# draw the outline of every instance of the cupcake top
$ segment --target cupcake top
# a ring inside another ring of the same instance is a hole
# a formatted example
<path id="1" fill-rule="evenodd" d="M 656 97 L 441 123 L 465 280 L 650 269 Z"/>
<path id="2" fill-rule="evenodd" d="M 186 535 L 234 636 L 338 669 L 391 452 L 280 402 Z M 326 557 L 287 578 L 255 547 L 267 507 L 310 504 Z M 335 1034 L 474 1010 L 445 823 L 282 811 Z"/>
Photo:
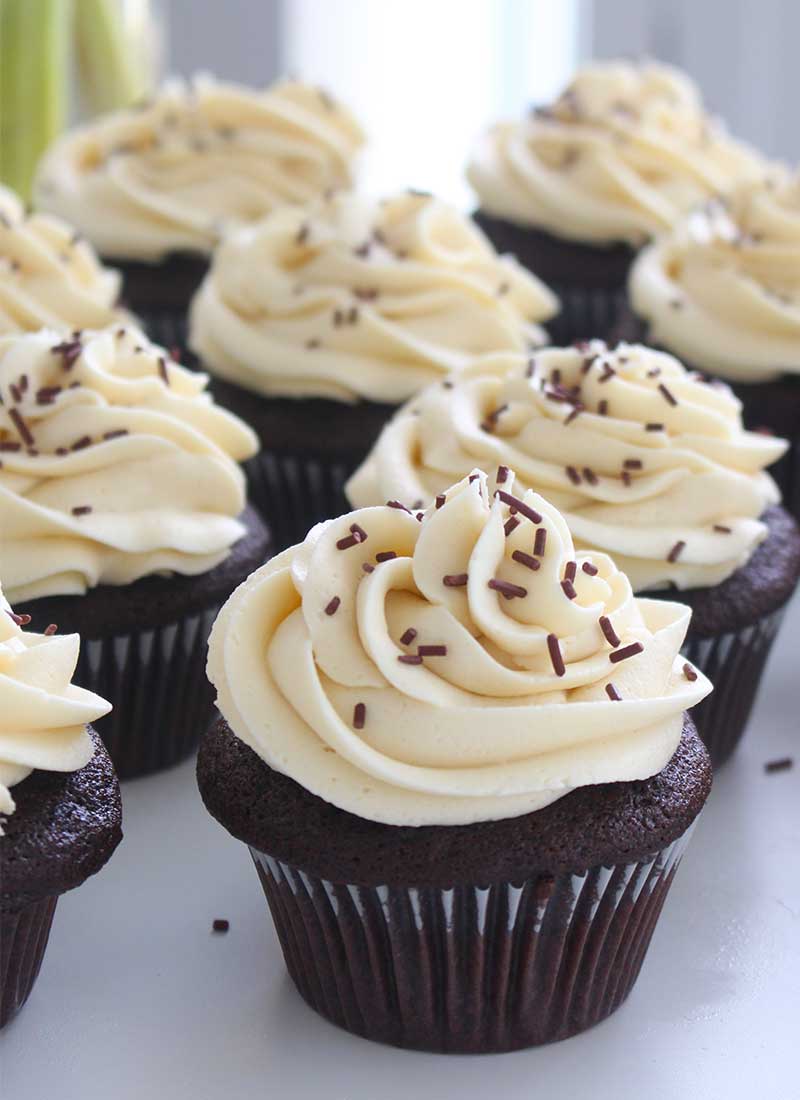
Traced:
<path id="1" fill-rule="evenodd" d="M 499 123 L 483 137 L 469 165 L 468 176 L 486 213 L 523 226 L 541 228 L 557 236 L 596 245 L 623 241 L 635 246 L 672 225 L 681 213 L 712 194 L 727 191 L 739 179 L 761 175 L 765 164 L 755 151 L 732 139 L 704 112 L 697 88 L 683 73 L 662 64 L 614 61 L 590 64 L 578 72 L 569 86 L 551 106 L 534 110 L 522 121 Z"/>
<path id="2" fill-rule="evenodd" d="M 22 203 L 14 192 L 0 185 L 0 335 L 20 331 L 35 331 L 41 328 L 100 328 L 124 320 L 126 315 L 116 307 L 120 286 L 120 274 L 101 265 L 89 243 L 59 218 L 37 213 L 26 214 Z"/>
<path id="3" fill-rule="evenodd" d="M 379 203 L 348 192 L 336 194 L 310 208 L 283 207 L 259 224 L 227 237 L 215 254 L 211 270 L 191 305 L 190 345 L 214 372 L 254 392 L 298 397 L 319 396 L 353 402 L 361 397 L 380 402 L 400 402 L 428 383 L 464 366 L 474 354 L 491 350 L 520 349 L 543 342 L 544 334 L 538 323 L 556 313 L 558 299 L 510 256 L 499 256 L 472 221 L 444 202 L 426 194 L 407 192 Z"/>
<path id="4" fill-rule="evenodd" d="M 309 201 L 330 187 L 350 185 L 352 162 L 364 136 L 351 114 L 320 89 L 298 82 L 280 81 L 262 92 L 202 76 L 189 83 L 171 80 L 154 99 L 135 108 L 107 115 L 67 134 L 46 154 L 34 185 L 37 205 L 61 215 L 83 231 L 104 256 L 157 262 L 173 251 L 209 253 L 225 227 L 255 221 L 280 204 Z"/>
<path id="5" fill-rule="evenodd" d="M 50 628 L 43 634 L 26 633 L 22 628 L 29 620 L 29 616 L 17 616 L 11 611 L 0 586 L 0 815 L 11 815 L 16 808 L 10 789 L 24 779 L 35 769 L 59 772 L 74 772 L 85 766 L 93 755 L 94 747 L 86 726 L 111 711 L 111 705 L 103 699 L 71 683 L 79 655 L 80 640 L 78 634 L 59 636 Z"/>
<path id="6" fill-rule="evenodd" d="M 716 585 L 744 564 L 768 531 L 758 517 L 780 498 L 776 485 L 763 469 L 783 454 L 786 442 L 742 429 L 741 405 L 724 383 L 709 384 L 669 355 L 638 345 L 621 344 L 613 351 L 597 339 L 577 347 L 545 349 L 532 358 L 509 354 L 484 357 L 458 376 L 425 390 L 396 414 L 345 489 L 352 504 L 365 507 L 394 496 L 408 506 L 427 501 L 475 466 L 512 465 L 521 486 L 538 488 L 563 514 L 577 545 L 610 553 L 638 591 L 674 584 L 682 589 Z"/>
<path id="7" fill-rule="evenodd" d="M 207 377 L 182 368 L 133 327 L 67 336 L 47 331 L 0 338 L 0 572 L 8 596 L 14 603 L 47 595 L 80 594 L 99 584 L 122 585 L 154 573 L 200 574 L 222 561 L 245 530 L 237 518 L 245 506 L 245 482 L 237 462 L 256 452 L 256 437 L 244 423 L 214 404 L 205 390 Z"/>
<path id="8" fill-rule="evenodd" d="M 692 213 L 670 233 L 658 239 L 641 254 L 630 274 L 629 291 L 634 310 L 649 322 L 651 339 L 700 367 L 735 381 L 754 382 L 770 380 L 783 373 L 800 374 L 800 174 L 779 174 L 759 184 L 744 186 L 728 199 L 714 199 Z"/>
<path id="9" fill-rule="evenodd" d="M 582 785 L 645 778 L 664 768 L 680 740 L 684 711 L 711 691 L 709 682 L 678 656 L 691 612 L 680 604 L 634 599 L 627 579 L 605 554 L 576 553 L 565 521 L 552 505 L 532 491 L 516 491 L 512 472 L 502 467 L 492 481 L 479 470 L 450 487 L 427 511 L 414 514 L 396 502 L 356 511 L 313 528 L 303 544 L 288 549 L 251 576 L 226 603 L 211 634 L 208 671 L 218 693 L 218 706 L 234 732 L 269 765 L 332 804 L 366 819 L 397 825 L 460 824 L 518 816 L 540 808 Z"/>

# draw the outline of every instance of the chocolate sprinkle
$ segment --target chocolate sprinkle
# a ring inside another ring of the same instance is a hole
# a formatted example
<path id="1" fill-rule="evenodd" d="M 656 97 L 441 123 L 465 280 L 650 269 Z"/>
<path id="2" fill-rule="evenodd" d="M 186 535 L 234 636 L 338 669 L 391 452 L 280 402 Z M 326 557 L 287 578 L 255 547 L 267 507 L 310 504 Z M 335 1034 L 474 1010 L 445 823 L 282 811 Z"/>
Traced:
<path id="1" fill-rule="evenodd" d="M 697 673 L 695 670 L 687 661 L 683 666 L 683 671 L 685 678 L 691 682 L 697 681 L 698 677 Z"/>
<path id="2" fill-rule="evenodd" d="M 84 505 L 82 506 L 77 506 L 72 508 L 71 512 L 73 516 L 80 516 L 88 514 L 92 512 L 92 506 Z"/>
<path id="3" fill-rule="evenodd" d="M 642 652 L 644 648 L 641 642 L 634 642 L 620 649 L 616 649 L 609 654 L 609 660 L 613 663 L 617 663 L 628 658 L 636 655 Z"/>
<path id="4" fill-rule="evenodd" d="M 716 532 L 721 533 L 728 534 L 732 533 L 732 529 L 727 526 L 719 524 L 714 524 L 712 529 Z"/>
<path id="5" fill-rule="evenodd" d="M 628 459 L 624 460 L 623 467 L 630 470 L 639 470 L 643 468 L 643 464 L 641 460 L 633 458 L 635 459 Z"/>
<path id="6" fill-rule="evenodd" d="M 447 656 L 447 646 L 443 644 L 430 644 L 428 645 L 422 645 L 418 646 L 417 653 L 419 657 Z"/>
<path id="7" fill-rule="evenodd" d="M 386 506 L 392 508 L 402 510 L 411 515 L 411 510 L 404 505 L 400 502 L 396 500 L 387 501 Z"/>
<path id="8" fill-rule="evenodd" d="M 374 566 L 370 563 L 366 562 L 362 564 L 362 570 L 366 573 L 370 573 L 374 572 Z"/>
<path id="9" fill-rule="evenodd" d="M 400 638 L 400 643 L 403 645 L 408 645 L 417 637 L 417 632 L 413 627 L 409 627 Z"/>
<path id="10" fill-rule="evenodd" d="M 577 598 L 577 593 L 572 582 L 572 581 L 565 579 L 560 582 L 565 595 L 571 600 Z"/>
<path id="11" fill-rule="evenodd" d="M 423 665 L 423 656 L 412 654 L 402 654 L 398 656 L 398 662 L 409 665 Z"/>
<path id="12" fill-rule="evenodd" d="M 599 402 L 598 409 L 598 413 L 603 416 L 607 415 L 608 411 L 608 401 L 604 399 Z"/>
<path id="13" fill-rule="evenodd" d="M 435 499 L 435 506 L 437 510 L 444 506 L 446 502 L 446 498 L 445 494 L 438 494 Z"/>
<path id="14" fill-rule="evenodd" d="M 605 638 L 613 648 L 620 647 L 621 641 L 616 633 L 609 617 L 604 615 L 599 618 L 599 624 Z"/>
<path id="15" fill-rule="evenodd" d="M 8 413 L 9 417 L 16 428 L 19 435 L 23 442 L 28 446 L 32 446 L 35 442 L 33 436 L 18 410 L 14 408 L 10 408 Z"/>
<path id="16" fill-rule="evenodd" d="M 567 475 L 570 481 L 576 486 L 581 484 L 581 477 L 577 470 L 574 466 L 567 466 L 565 469 Z"/>
<path id="17" fill-rule="evenodd" d="M 556 675 L 560 677 L 565 675 L 566 669 L 557 636 L 551 633 L 547 637 L 547 645 L 553 668 Z"/>
<path id="18" fill-rule="evenodd" d="M 621 697 L 619 693 L 613 683 L 609 682 L 605 687 L 606 693 L 610 700 L 615 701 L 621 701 Z"/>
<path id="19" fill-rule="evenodd" d="M 461 574 L 444 575 L 443 580 L 443 584 L 447 587 L 462 587 L 467 585 L 468 581 L 468 573 L 463 573 Z"/>
<path id="20" fill-rule="evenodd" d="M 159 372 L 165 385 L 169 386 L 170 382 L 167 365 L 167 362 L 164 356 L 159 356 L 158 361 L 158 366 Z"/>
<path id="21" fill-rule="evenodd" d="M 503 484 L 507 481 L 510 471 L 508 466 L 500 465 L 497 470 L 496 479 L 496 484 Z"/>
<path id="22" fill-rule="evenodd" d="M 767 762 L 764 766 L 765 773 L 772 774 L 792 769 L 794 765 L 794 761 L 792 757 L 784 757 Z"/>
<path id="23" fill-rule="evenodd" d="M 581 567 L 583 572 L 590 576 L 593 576 L 597 575 L 598 571 L 597 567 L 592 563 L 588 561 L 583 562 Z"/>
<path id="24" fill-rule="evenodd" d="M 339 539 L 336 543 L 336 548 L 343 551 L 359 544 L 360 540 L 351 535 Z"/>
<path id="25" fill-rule="evenodd" d="M 513 560 L 533 571 L 540 569 L 540 563 L 537 558 L 521 550 L 515 550 L 511 556 Z"/>
<path id="26" fill-rule="evenodd" d="M 664 383 L 659 383 L 658 389 L 667 402 L 673 407 L 678 405 L 678 401 Z"/>
<path id="27" fill-rule="evenodd" d="M 353 727 L 357 730 L 363 729 L 365 724 L 366 714 L 366 707 L 363 702 L 359 702 L 354 706 L 353 721 Z"/>
<path id="28" fill-rule="evenodd" d="M 19 626 L 26 626 L 30 624 L 31 620 L 31 616 L 28 614 L 17 614 L 9 610 L 8 609 L 7 613 L 14 623 Z"/>
<path id="29" fill-rule="evenodd" d="M 126 429 L 116 429 L 104 433 L 103 438 L 104 440 L 108 441 L 128 435 L 129 431 Z"/>
<path id="30" fill-rule="evenodd" d="M 599 483 L 599 479 L 592 469 L 588 467 L 584 467 L 582 473 L 585 480 L 589 485 L 594 486 Z"/>
<path id="31" fill-rule="evenodd" d="M 397 558 L 397 552 L 389 550 L 391 551 L 386 551 L 376 554 L 375 559 L 379 563 L 391 560 Z"/>
<path id="32" fill-rule="evenodd" d="M 650 422 L 645 424 L 645 430 L 651 432 L 664 430 L 664 424 L 656 422 Z"/>
<path id="33" fill-rule="evenodd" d="M 72 444 L 70 450 L 74 452 L 84 449 L 91 445 L 91 436 L 85 435 Z"/>
<path id="34" fill-rule="evenodd" d="M 488 581 L 488 587 L 493 590 L 500 592 L 506 599 L 517 598 L 524 598 L 528 594 L 527 590 L 523 587 L 501 579 L 494 578 Z"/>
<path id="35" fill-rule="evenodd" d="M 685 540 L 678 540 L 671 549 L 667 557 L 667 561 L 674 564 L 678 559 L 686 545 Z"/>
<path id="36" fill-rule="evenodd" d="M 507 538 L 520 524 L 520 521 L 515 516 L 511 516 L 506 522 L 504 526 L 505 534 Z"/>
<path id="37" fill-rule="evenodd" d="M 331 616 L 338 610 L 341 602 L 340 597 L 334 595 L 324 609 L 326 615 Z"/>
<path id="38" fill-rule="evenodd" d="M 212 927 L 213 932 L 218 933 L 227 933 L 229 929 L 229 920 L 221 918 L 217 918 L 213 920 Z"/>
<path id="39" fill-rule="evenodd" d="M 502 501 L 511 506 L 518 512 L 535 524 L 539 524 L 543 521 L 541 515 L 518 498 L 502 490 L 497 490 L 495 495 Z"/>
<path id="40" fill-rule="evenodd" d="M 363 542 L 367 541 L 368 535 L 358 524 L 355 523 L 350 526 L 350 531 L 357 542 Z"/>
<path id="41" fill-rule="evenodd" d="M 547 532 L 545 528 L 540 528 L 536 533 L 534 541 L 533 553 L 538 557 L 543 557 L 545 550 L 547 536 Z"/>
<path id="42" fill-rule="evenodd" d="M 52 623 L 47 626 L 43 632 L 45 636 L 52 636 L 57 633 L 58 627 L 56 623 Z"/>

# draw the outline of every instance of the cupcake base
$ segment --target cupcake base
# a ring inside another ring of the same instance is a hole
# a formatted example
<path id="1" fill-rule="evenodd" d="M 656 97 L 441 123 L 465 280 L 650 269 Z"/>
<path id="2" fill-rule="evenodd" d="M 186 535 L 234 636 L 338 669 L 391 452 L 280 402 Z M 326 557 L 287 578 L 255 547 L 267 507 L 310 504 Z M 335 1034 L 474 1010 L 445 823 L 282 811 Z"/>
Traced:
<path id="1" fill-rule="evenodd" d="M 479 210 L 472 217 L 500 253 L 513 253 L 521 263 L 554 290 L 561 302 L 561 311 L 546 326 L 554 345 L 566 345 L 578 339 L 606 338 L 616 322 L 625 299 L 626 279 L 636 253 L 628 244 L 620 243 L 604 247 L 592 246 L 557 237 L 542 230 L 517 225 Z"/>
<path id="2" fill-rule="evenodd" d="M 24 1005 L 37 978 L 44 955 L 59 895 L 76 887 L 105 864 L 122 838 L 120 787 L 108 755 L 96 733 L 89 729 L 96 751 L 88 764 L 78 771 L 65 773 L 36 771 L 12 789 L 17 808 L 4 822 L 4 834 L 0 840 L 0 1027 L 4 1026 Z"/>
<path id="3" fill-rule="evenodd" d="M 16 611 L 32 615 L 32 629 L 42 631 L 50 622 L 57 624 L 61 633 L 80 633 L 81 649 L 74 682 L 113 702 L 113 712 L 97 721 L 96 727 L 111 756 L 120 778 L 126 779 L 169 767 L 190 755 L 214 713 L 214 692 L 205 675 L 206 650 L 209 633 L 219 610 L 234 588 L 265 561 L 271 551 L 270 535 L 256 511 L 250 506 L 242 516 L 248 532 L 220 565 L 201 576 L 146 577 L 128 586 L 100 586 L 81 596 L 46 597 L 17 606 Z"/>
<path id="4" fill-rule="evenodd" d="M 301 541 L 313 525 L 351 509 L 344 494 L 344 484 L 368 453 L 384 425 L 395 412 L 394 406 L 368 402 L 350 404 L 318 398 L 302 399 L 264 397 L 212 376 L 210 389 L 216 401 L 246 421 L 256 432 L 262 444 L 261 452 L 244 464 L 250 499 L 269 522 L 276 548 L 281 549 Z"/>
<path id="5" fill-rule="evenodd" d="M 747 564 L 718 586 L 706 589 L 657 591 L 646 594 L 656 598 L 677 599 L 692 606 L 692 617 L 683 652 L 713 683 L 715 690 L 692 710 L 692 717 L 716 769 L 729 758 L 745 732 L 767 661 L 786 609 L 800 578 L 800 528 L 785 509 L 777 506 L 768 510 L 762 518 L 769 527 L 768 537 L 755 551 Z"/>
<path id="6" fill-rule="evenodd" d="M 171 253 L 161 262 L 104 260 L 121 272 L 123 278 L 122 297 L 123 304 L 135 313 L 159 312 L 177 314 L 185 314 L 191 299 L 208 271 L 209 257 L 194 253 Z"/>
<path id="7" fill-rule="evenodd" d="M 333 807 L 269 768 L 220 721 L 205 737 L 198 761 L 198 783 L 207 808 L 226 828 L 249 845 L 280 940 L 288 970 L 304 1000 L 319 1013 L 352 1033 L 393 1045 L 445 1052 L 497 1053 L 567 1038 L 604 1019 L 622 1003 L 635 982 L 672 879 L 711 784 L 708 757 L 687 717 L 679 747 L 664 771 L 648 780 L 580 788 L 538 812 L 513 819 L 463 826 L 393 827 L 360 819 Z"/>

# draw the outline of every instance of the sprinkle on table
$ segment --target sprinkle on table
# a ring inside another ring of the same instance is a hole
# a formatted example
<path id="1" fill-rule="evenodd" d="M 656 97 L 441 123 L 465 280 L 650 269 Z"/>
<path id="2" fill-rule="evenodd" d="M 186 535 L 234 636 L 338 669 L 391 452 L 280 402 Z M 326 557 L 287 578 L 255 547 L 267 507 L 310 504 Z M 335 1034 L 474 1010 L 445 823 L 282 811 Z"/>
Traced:
<path id="1" fill-rule="evenodd" d="M 793 769 L 794 763 L 794 759 L 791 757 L 784 757 L 768 761 L 764 766 L 765 773 L 772 774 Z"/>

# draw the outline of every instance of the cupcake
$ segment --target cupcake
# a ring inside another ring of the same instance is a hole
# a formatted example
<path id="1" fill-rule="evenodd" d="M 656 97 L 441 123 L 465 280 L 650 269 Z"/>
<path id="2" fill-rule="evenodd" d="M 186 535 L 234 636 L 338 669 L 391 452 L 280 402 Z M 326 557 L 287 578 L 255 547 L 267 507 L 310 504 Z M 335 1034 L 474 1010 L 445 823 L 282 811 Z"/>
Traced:
<path id="1" fill-rule="evenodd" d="M 26 214 L 22 203 L 13 191 L 0 185 L 0 335 L 22 331 L 35 331 L 41 328 L 64 328 L 68 329 L 101 328 L 131 319 L 116 305 L 119 295 L 120 277 L 118 273 L 101 265 L 90 244 L 60 219 L 44 214 L 32 213 Z"/>
<path id="2" fill-rule="evenodd" d="M 613 351 L 597 340 L 578 348 L 547 349 L 534 356 L 487 356 L 443 385 L 430 387 L 396 415 L 345 490 L 353 505 L 364 508 L 392 498 L 405 505 L 430 500 L 474 467 L 512 466 L 522 487 L 539 489 L 563 515 L 578 548 L 606 552 L 627 575 L 635 591 L 672 598 L 671 590 L 694 610 L 683 652 L 715 682 L 714 697 L 701 703 L 692 716 L 715 764 L 725 761 L 745 729 L 768 654 L 800 574 L 800 530 L 780 504 L 778 489 L 764 469 L 784 452 L 786 442 L 743 430 L 740 403 L 726 385 L 709 385 L 671 356 L 642 346 L 621 344 Z"/>
<path id="3" fill-rule="evenodd" d="M 223 717 L 204 739 L 198 760 L 198 783 L 207 808 L 235 837 L 249 844 L 296 988 L 314 1009 L 351 1032 L 397 1045 L 443 1051 L 502 1051 L 565 1038 L 603 1019 L 623 1001 L 634 982 L 674 872 L 711 783 L 708 758 L 685 711 L 712 690 L 706 678 L 678 655 L 691 612 L 679 604 L 633 598 L 629 582 L 606 554 L 576 552 L 562 515 L 539 494 L 515 488 L 513 472 L 503 468 L 492 482 L 478 470 L 451 487 L 425 513 L 413 514 L 395 503 L 356 511 L 322 525 L 253 575 L 226 604 L 212 632 L 208 666 Z"/>
<path id="4" fill-rule="evenodd" d="M 498 256 L 480 231 L 456 209 L 428 195 L 408 191 L 379 203 L 351 193 L 338 193 L 310 207 L 283 207 L 258 224 L 228 236 L 215 253 L 211 270 L 190 306 L 190 347 L 213 376 L 214 396 L 256 428 L 264 450 L 247 466 L 252 497 L 269 518 L 280 546 L 299 540 L 313 523 L 343 510 L 342 482 L 365 454 L 394 409 L 423 386 L 463 367 L 475 354 L 495 350 L 522 350 L 545 341 L 540 323 L 558 308 L 553 294 L 511 258 Z"/>
<path id="5" fill-rule="evenodd" d="M 81 642 L 76 635 L 58 636 L 51 627 L 42 634 L 22 631 L 28 617 L 13 614 L 0 589 L 0 867 L 0 1029 L 26 1002 L 39 971 L 59 896 L 101 869 L 121 840 L 121 805 L 119 785 L 108 754 L 89 724 L 108 712 L 111 706 L 103 699 L 71 684 Z"/>
<path id="6" fill-rule="evenodd" d="M 189 82 L 171 80 L 151 102 L 99 118 L 65 136 L 44 156 L 34 188 L 36 205 L 60 215 L 80 229 L 105 259 L 112 259 L 124 274 L 124 298 L 130 307 L 147 318 L 153 336 L 169 346 L 182 343 L 182 317 L 191 296 L 205 273 L 210 253 L 224 228 L 254 222 L 282 203 L 306 202 L 330 188 L 352 183 L 352 162 L 364 138 L 352 115 L 324 91 L 299 82 L 281 81 L 261 92 L 204 76 Z"/>
<path id="7" fill-rule="evenodd" d="M 205 376 L 182 369 L 135 329 L 125 327 L 69 337 L 46 331 L 0 338 L 0 573 L 8 599 L 41 631 L 54 622 L 63 633 L 80 633 L 83 639 L 76 682 L 113 702 L 114 712 L 96 723 L 120 776 L 126 777 L 169 765 L 189 753 L 213 711 L 213 699 L 204 677 L 206 639 L 215 615 L 229 593 L 267 556 L 268 536 L 260 517 L 246 505 L 244 476 L 237 462 L 255 453 L 256 440 L 249 428 L 209 399 Z"/>
<path id="8" fill-rule="evenodd" d="M 800 518 L 800 174 L 777 173 L 763 183 L 742 187 L 734 196 L 707 203 L 642 252 L 630 274 L 629 294 L 637 334 L 677 355 L 700 370 L 728 381 L 742 402 L 745 422 L 752 427 L 765 427 L 791 440 L 790 451 L 775 472 L 788 507 Z"/>
<path id="9" fill-rule="evenodd" d="M 682 212 L 711 195 L 727 192 L 736 181 L 761 174 L 765 163 L 755 152 L 730 138 L 704 111 L 697 88 L 684 74 L 659 63 L 598 62 L 581 69 L 553 105 L 536 108 L 523 120 L 497 124 L 481 140 L 468 167 L 468 177 L 481 203 L 475 218 L 500 251 L 510 251 L 556 290 L 564 307 L 551 331 L 556 342 L 565 343 L 579 337 L 605 336 L 613 323 L 631 263 L 638 249 L 650 238 L 670 228 Z"/>

